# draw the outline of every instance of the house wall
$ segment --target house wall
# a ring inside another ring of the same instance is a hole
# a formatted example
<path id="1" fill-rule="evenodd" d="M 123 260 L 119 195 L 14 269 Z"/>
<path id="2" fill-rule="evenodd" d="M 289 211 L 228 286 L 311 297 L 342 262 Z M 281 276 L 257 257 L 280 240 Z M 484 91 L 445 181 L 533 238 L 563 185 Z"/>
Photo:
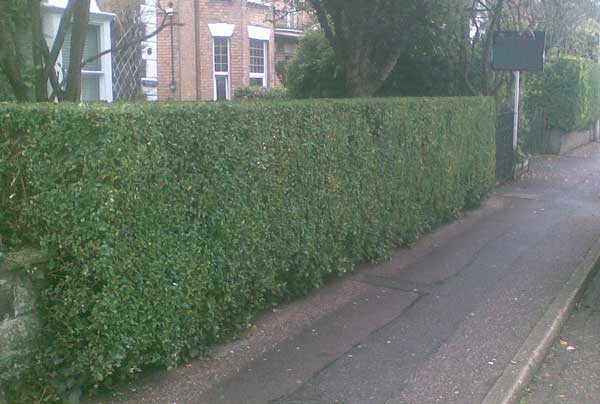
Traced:
<path id="1" fill-rule="evenodd" d="M 271 7 L 246 0 L 175 0 L 173 4 L 174 16 L 172 17 L 177 26 L 164 30 L 158 37 L 158 95 L 160 100 L 213 100 L 215 95 L 213 68 L 213 37 L 208 24 L 224 23 L 236 25 L 230 40 L 230 79 L 231 95 L 235 93 L 236 88 L 249 85 L 249 42 L 248 25 L 271 29 L 268 48 L 267 67 L 267 78 L 268 86 L 275 86 L 275 40 L 273 29 Z M 157 18 L 159 22 L 165 15 L 159 11 Z M 174 70 L 175 86 L 171 86 L 172 78 L 172 70 Z M 171 49 L 171 40 L 173 40 L 173 49 Z"/>
<path id="2" fill-rule="evenodd" d="M 298 47 L 300 38 L 280 36 L 276 37 L 275 44 L 276 42 L 275 61 L 276 69 L 280 68 L 284 69 L 287 63 L 297 52 Z M 276 74 L 276 87 L 283 87 L 284 85 L 282 80 L 282 76 Z"/>
<path id="3" fill-rule="evenodd" d="M 121 38 L 119 34 L 123 32 L 115 29 L 115 24 L 127 27 L 131 24 L 130 10 L 137 8 L 146 33 L 149 34 L 157 30 L 157 5 L 161 5 L 165 1 L 153 0 L 97 0 L 97 3 L 101 10 L 115 14 L 116 18 L 113 27 L 113 31 L 118 35 L 113 35 L 113 39 L 117 41 Z M 149 101 L 157 100 L 158 96 L 157 90 L 158 68 L 157 36 L 153 36 L 144 40 L 141 44 L 141 52 L 139 61 L 142 65 L 141 72 L 135 72 L 136 77 L 131 77 L 132 80 L 141 80 L 141 90 Z M 123 57 L 124 52 L 114 54 L 113 59 L 117 67 L 119 63 L 118 57 Z M 115 86 L 120 78 L 115 76 Z M 119 99 L 119 101 L 126 101 L 130 99 Z M 119 73 L 117 68 L 115 74 Z M 118 91 L 116 96 L 119 96 Z"/>

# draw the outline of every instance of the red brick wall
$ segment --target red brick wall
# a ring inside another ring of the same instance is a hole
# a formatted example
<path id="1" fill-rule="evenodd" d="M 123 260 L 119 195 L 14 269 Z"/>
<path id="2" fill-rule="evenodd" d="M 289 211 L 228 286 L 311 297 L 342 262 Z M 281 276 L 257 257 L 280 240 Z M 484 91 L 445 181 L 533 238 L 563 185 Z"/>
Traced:
<path id="1" fill-rule="evenodd" d="M 208 24 L 219 23 L 235 24 L 234 34 L 230 39 L 230 74 L 231 94 L 235 94 L 235 88 L 249 85 L 249 48 L 248 25 L 254 25 L 274 29 L 270 21 L 272 13 L 270 7 L 247 3 L 247 0 L 197 0 L 199 7 L 197 11 L 199 19 L 195 19 L 195 0 L 174 0 L 175 20 L 181 25 L 173 28 L 174 47 L 173 55 L 177 88 L 173 92 L 169 87 L 171 80 L 171 30 L 167 29 L 159 35 L 158 40 L 159 99 L 193 100 L 197 99 L 210 100 L 214 99 L 213 54 L 213 39 Z M 275 86 L 275 51 L 274 36 L 269 40 L 268 79 L 269 86 Z M 198 23 L 199 38 L 196 38 L 196 23 Z M 196 57 L 200 62 L 196 67 Z M 159 13 L 158 20 L 163 17 Z"/>
<path id="2" fill-rule="evenodd" d="M 181 77 L 179 73 L 180 69 L 179 48 L 178 46 L 171 47 L 171 37 L 173 37 L 174 42 L 177 46 L 178 33 L 181 27 L 173 26 L 161 31 L 157 37 L 158 84 L 158 94 L 159 100 L 166 100 L 181 99 L 180 85 Z M 166 17 L 160 10 L 157 15 L 158 22 L 162 21 Z M 173 24 L 179 21 L 177 16 L 166 18 L 173 18 Z M 171 88 L 171 81 L 175 82 L 175 86 Z"/>

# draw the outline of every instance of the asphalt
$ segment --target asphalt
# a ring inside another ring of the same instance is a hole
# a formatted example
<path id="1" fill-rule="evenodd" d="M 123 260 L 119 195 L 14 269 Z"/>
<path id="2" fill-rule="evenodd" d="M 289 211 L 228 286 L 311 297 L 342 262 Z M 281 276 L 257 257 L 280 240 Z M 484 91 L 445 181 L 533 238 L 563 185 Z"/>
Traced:
<path id="1" fill-rule="evenodd" d="M 377 265 L 365 265 L 344 279 L 337 280 L 305 299 L 264 313 L 253 328 L 236 340 L 216 348 L 212 359 L 196 362 L 176 370 L 148 375 L 138 382 L 122 388 L 113 395 L 93 400 L 97 403 L 163 403 L 174 404 L 229 403 L 260 404 L 355 403 L 481 403 L 575 271 L 600 238 L 600 146 L 596 144 L 576 150 L 565 157 L 535 157 L 525 179 L 498 187 L 481 208 L 423 238 L 411 248 L 399 250 L 390 261 Z"/>
<path id="2" fill-rule="evenodd" d="M 553 404 L 576 403 L 600 403 L 600 275 L 596 274 L 576 308 L 562 330 L 560 338 L 556 340 L 521 401 L 521 404 Z"/>

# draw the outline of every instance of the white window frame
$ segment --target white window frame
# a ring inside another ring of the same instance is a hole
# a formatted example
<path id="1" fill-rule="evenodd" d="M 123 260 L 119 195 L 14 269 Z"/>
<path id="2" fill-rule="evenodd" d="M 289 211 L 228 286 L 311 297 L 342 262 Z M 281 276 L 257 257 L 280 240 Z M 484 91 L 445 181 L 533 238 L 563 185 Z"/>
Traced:
<path id="1" fill-rule="evenodd" d="M 85 77 L 98 77 L 99 89 L 99 101 L 105 100 L 107 96 L 105 87 L 107 83 L 105 78 L 106 74 L 104 70 L 104 65 L 105 63 L 102 57 L 99 59 L 100 70 L 86 70 L 84 67 L 81 71 L 81 76 L 82 82 Z M 103 28 L 102 24 L 94 21 L 90 21 L 89 27 L 94 26 L 98 28 L 98 48 L 101 52 L 104 48 L 105 49 L 103 37 Z M 110 83 L 111 91 L 111 102 L 112 100 L 112 83 Z M 83 83 L 82 86 L 83 89 Z"/>
<path id="2" fill-rule="evenodd" d="M 247 4 L 248 3 L 265 6 L 266 7 L 271 7 L 272 5 L 273 4 L 269 1 L 265 0 L 247 0 Z"/>
<path id="3" fill-rule="evenodd" d="M 249 25 L 248 27 L 249 47 L 252 40 L 262 41 L 264 48 L 263 47 L 264 57 L 264 73 L 250 73 L 249 75 L 250 79 L 263 79 L 263 87 L 269 87 L 269 69 L 271 61 L 270 54 L 270 45 L 273 32 L 270 28 L 265 28 L 265 27 Z M 250 63 L 250 57 L 247 62 Z"/>
<path id="4" fill-rule="evenodd" d="M 261 42 L 263 47 L 263 62 L 264 68 L 263 73 L 249 73 L 250 79 L 262 79 L 263 83 L 262 87 L 268 87 L 268 73 L 267 75 L 268 69 L 268 41 L 250 38 L 249 41 L 249 49 L 251 49 L 251 42 L 256 41 Z M 249 51 L 249 59 L 251 58 L 251 51 Z M 250 61 L 249 61 L 249 70 L 251 70 Z"/>
<path id="5" fill-rule="evenodd" d="M 213 75 L 213 81 L 214 93 L 213 100 L 217 102 L 217 76 L 222 76 L 226 77 L 226 100 L 231 100 L 231 79 L 230 75 L 231 69 L 231 42 L 229 37 L 222 37 L 214 36 L 212 41 L 213 49 L 212 55 Z M 227 72 L 217 72 L 215 68 L 215 40 L 226 40 L 227 46 L 228 59 L 227 68 L 228 66 Z"/>

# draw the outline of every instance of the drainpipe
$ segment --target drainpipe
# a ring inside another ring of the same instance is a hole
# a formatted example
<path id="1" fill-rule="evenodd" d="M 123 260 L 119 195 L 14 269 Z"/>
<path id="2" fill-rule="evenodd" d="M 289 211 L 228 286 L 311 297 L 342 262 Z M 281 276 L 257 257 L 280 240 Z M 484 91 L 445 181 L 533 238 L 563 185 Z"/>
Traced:
<path id="1" fill-rule="evenodd" d="M 199 51 L 200 43 L 200 5 L 199 0 L 194 0 L 194 8 L 195 30 L 195 60 L 196 70 L 195 74 L 196 90 L 196 99 L 199 100 L 201 99 L 201 72 L 200 49 Z"/>
<path id="2" fill-rule="evenodd" d="M 600 142 L 600 120 L 596 120 L 596 122 L 594 122 L 594 141 L 596 142 Z M 598 33 L 598 62 L 600 65 L 600 33 Z"/>
<path id="3" fill-rule="evenodd" d="M 175 94 L 177 89 L 177 85 L 175 75 L 175 51 L 174 28 L 174 17 L 175 13 L 172 1 L 171 1 L 166 9 L 165 8 L 166 17 L 170 18 L 170 51 L 171 73 L 171 79 L 169 85 L 171 93 Z"/>
<path id="4" fill-rule="evenodd" d="M 173 23 L 171 20 L 170 32 L 170 42 L 171 64 L 171 75 L 170 90 L 174 93 L 175 93 L 177 89 L 175 66 L 175 55 L 174 32 Z M 173 19 L 173 15 L 169 18 Z"/>

